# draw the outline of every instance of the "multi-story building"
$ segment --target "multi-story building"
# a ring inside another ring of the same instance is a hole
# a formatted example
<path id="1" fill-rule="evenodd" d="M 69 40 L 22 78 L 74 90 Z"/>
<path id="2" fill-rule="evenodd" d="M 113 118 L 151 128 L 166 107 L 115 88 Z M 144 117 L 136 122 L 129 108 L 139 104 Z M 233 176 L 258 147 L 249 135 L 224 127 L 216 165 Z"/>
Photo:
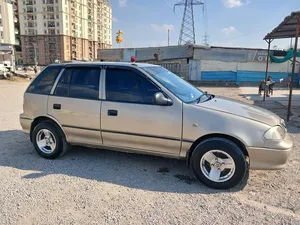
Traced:
<path id="1" fill-rule="evenodd" d="M 13 5 L 9 2 L 11 1 L 0 0 L 0 44 L 15 45 L 15 36 L 14 23 L 14 19 L 13 21 L 14 16 Z"/>
<path id="2" fill-rule="evenodd" d="M 16 48 L 18 44 L 18 40 L 16 36 L 17 31 L 15 28 L 15 16 L 14 5 L 12 1 L 10 0 L 0 0 L 0 52 L 1 56 L 0 61 L 1 64 L 7 64 L 13 66 L 15 65 L 15 55 L 16 51 L 15 46 Z"/>
<path id="3" fill-rule="evenodd" d="M 21 46 L 20 31 L 19 17 L 18 8 L 18 0 L 11 0 L 11 2 L 13 6 L 14 15 L 13 16 L 14 24 L 15 42 L 15 47 L 14 45 L 15 52 L 16 64 L 21 64 L 23 63 L 22 58 L 22 50 Z"/>
<path id="4" fill-rule="evenodd" d="M 52 63 L 56 60 L 62 61 L 77 60 L 92 60 L 97 58 L 97 49 L 111 48 L 112 44 L 112 11 L 109 1 L 105 0 L 19 0 L 19 14 L 22 48 L 22 55 L 24 64 L 33 64 L 37 62 L 38 64 L 45 65 Z"/>

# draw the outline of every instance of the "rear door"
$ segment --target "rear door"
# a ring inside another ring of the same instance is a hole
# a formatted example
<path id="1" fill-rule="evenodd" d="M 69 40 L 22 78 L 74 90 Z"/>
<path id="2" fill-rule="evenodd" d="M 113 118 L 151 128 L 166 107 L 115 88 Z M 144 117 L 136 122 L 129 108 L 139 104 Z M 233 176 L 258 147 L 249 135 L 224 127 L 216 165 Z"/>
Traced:
<path id="1" fill-rule="evenodd" d="M 100 75 L 101 71 L 99 67 L 70 67 L 65 69 L 60 78 L 52 95 L 49 96 L 48 103 L 48 114 L 56 119 L 62 126 L 66 134 L 68 141 L 72 143 L 95 145 L 97 146 L 102 144 L 100 129 L 100 119 L 101 101 L 99 97 Z"/>

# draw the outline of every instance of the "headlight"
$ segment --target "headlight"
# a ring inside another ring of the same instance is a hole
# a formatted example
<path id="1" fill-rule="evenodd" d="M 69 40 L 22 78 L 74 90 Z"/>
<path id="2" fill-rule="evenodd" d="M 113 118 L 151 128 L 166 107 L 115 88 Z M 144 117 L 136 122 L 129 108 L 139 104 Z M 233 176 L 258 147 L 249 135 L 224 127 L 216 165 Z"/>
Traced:
<path id="1" fill-rule="evenodd" d="M 270 140 L 280 140 L 285 138 L 286 131 L 285 130 L 285 129 L 280 126 L 275 126 L 273 127 L 272 127 L 268 130 L 265 132 L 264 137 L 265 139 Z"/>
<path id="2" fill-rule="evenodd" d="M 284 120 L 282 118 L 281 121 L 281 125 L 285 128 L 286 128 L 286 124 Z"/>

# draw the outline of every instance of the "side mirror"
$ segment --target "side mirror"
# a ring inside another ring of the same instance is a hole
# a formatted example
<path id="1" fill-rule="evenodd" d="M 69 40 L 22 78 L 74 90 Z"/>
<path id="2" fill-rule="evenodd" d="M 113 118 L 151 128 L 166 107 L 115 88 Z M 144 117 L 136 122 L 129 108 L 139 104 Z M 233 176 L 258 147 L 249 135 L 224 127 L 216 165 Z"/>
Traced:
<path id="1" fill-rule="evenodd" d="M 154 94 L 153 103 L 156 105 L 165 106 L 169 106 L 173 105 L 173 103 L 171 99 L 165 97 L 163 93 L 162 92 L 158 92 Z"/>

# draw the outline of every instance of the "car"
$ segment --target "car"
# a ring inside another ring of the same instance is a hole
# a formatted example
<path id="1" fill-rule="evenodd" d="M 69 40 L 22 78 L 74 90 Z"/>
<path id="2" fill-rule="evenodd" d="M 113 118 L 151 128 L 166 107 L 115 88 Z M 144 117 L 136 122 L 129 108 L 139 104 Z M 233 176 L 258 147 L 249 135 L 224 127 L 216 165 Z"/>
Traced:
<path id="1" fill-rule="evenodd" d="M 283 168 L 290 154 L 293 144 L 287 132 L 286 126 L 283 120 L 275 114 L 267 110 L 234 100 L 216 96 L 200 90 L 161 66 L 141 63 L 132 63 L 95 62 L 91 63 L 77 63 L 55 64 L 47 66 L 31 83 L 24 94 L 23 112 L 20 116 L 20 123 L 25 133 L 29 134 L 31 142 L 39 155 L 47 159 L 54 159 L 63 155 L 70 146 L 75 145 L 135 153 L 139 153 L 179 159 L 185 159 L 197 179 L 209 187 L 217 189 L 229 189 L 241 183 L 247 175 L 249 169 L 279 169 Z"/>

